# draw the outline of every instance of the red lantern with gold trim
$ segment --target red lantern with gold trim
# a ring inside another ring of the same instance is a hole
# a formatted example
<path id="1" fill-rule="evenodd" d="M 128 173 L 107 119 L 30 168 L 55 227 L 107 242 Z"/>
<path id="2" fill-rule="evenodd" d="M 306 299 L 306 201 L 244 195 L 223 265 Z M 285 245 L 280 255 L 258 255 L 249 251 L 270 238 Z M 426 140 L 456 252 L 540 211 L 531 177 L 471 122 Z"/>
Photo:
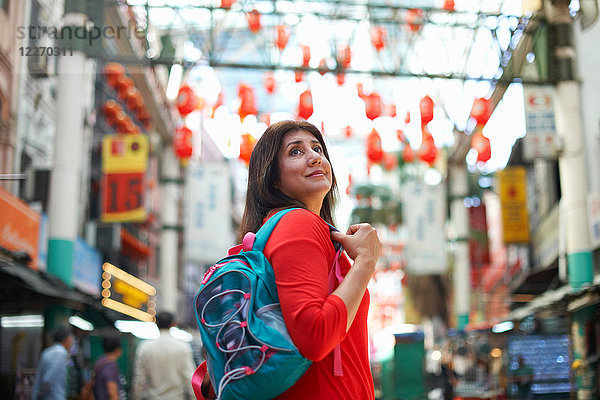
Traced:
<path id="1" fill-rule="evenodd" d="M 290 36 L 290 32 L 289 28 L 285 25 L 278 25 L 276 28 L 276 32 L 275 45 L 280 49 L 278 50 L 283 51 L 287 44 Z"/>
<path id="2" fill-rule="evenodd" d="M 248 23 L 249 29 L 251 32 L 256 33 L 261 30 L 261 15 L 259 11 L 255 9 L 254 9 L 249 12 L 246 15 Z"/>
<path id="3" fill-rule="evenodd" d="M 306 90 L 300 94 L 298 108 L 298 115 L 302 118 L 306 120 L 313 114 L 313 104 L 312 95 L 310 90 Z"/>
<path id="4" fill-rule="evenodd" d="M 476 98 L 474 101 L 471 112 L 471 117 L 475 119 L 478 126 L 485 126 L 489 119 L 492 111 L 490 101 L 489 99 L 481 98 Z"/>
<path id="5" fill-rule="evenodd" d="M 173 141 L 173 145 L 174 151 L 176 155 L 179 159 L 186 159 L 191 157 L 193 149 L 193 134 L 191 130 L 184 125 L 176 130 Z"/>
<path id="6" fill-rule="evenodd" d="M 381 27 L 373 27 L 371 30 L 371 41 L 374 48 L 378 51 L 382 50 L 385 46 L 385 42 L 386 32 L 385 28 Z"/>
<path id="7" fill-rule="evenodd" d="M 491 157 L 491 144 L 489 138 L 485 137 L 482 132 L 481 128 L 478 128 L 475 132 L 472 137 L 471 147 L 477 151 L 477 161 L 483 162 L 487 162 Z"/>
<path id="8" fill-rule="evenodd" d="M 196 109 L 198 107 L 199 103 L 198 99 L 193 89 L 188 85 L 184 85 L 180 87 L 177 98 L 177 108 L 179 112 L 182 116 L 186 116 Z"/>
<path id="9" fill-rule="evenodd" d="M 365 105 L 365 109 L 367 118 L 373 120 L 381 116 L 383 107 L 382 103 L 381 98 L 377 93 L 373 92 L 364 97 Z"/>
<path id="10" fill-rule="evenodd" d="M 432 99 L 427 95 L 421 99 L 419 106 L 420 108 L 421 118 L 421 122 L 422 126 L 427 125 L 433 118 L 434 103 Z"/>
<path id="11" fill-rule="evenodd" d="M 240 153 L 239 158 L 242 159 L 248 166 L 251 156 L 252 152 L 256 144 L 257 140 L 253 136 L 248 133 L 241 134 L 240 149 Z"/>
<path id="12" fill-rule="evenodd" d="M 382 161 L 383 157 L 383 152 L 381 138 L 378 132 L 374 128 L 367 137 L 366 146 L 367 157 L 368 161 L 374 163 L 378 163 Z"/>

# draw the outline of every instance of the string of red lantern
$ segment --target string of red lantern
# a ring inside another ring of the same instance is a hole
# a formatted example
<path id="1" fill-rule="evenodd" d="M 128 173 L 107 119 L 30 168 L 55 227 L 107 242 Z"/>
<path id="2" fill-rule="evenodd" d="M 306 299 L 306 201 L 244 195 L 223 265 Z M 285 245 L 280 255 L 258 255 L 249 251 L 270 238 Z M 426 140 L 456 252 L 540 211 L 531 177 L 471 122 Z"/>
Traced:
<path id="1" fill-rule="evenodd" d="M 240 104 L 239 108 L 238 113 L 242 121 L 249 115 L 257 115 L 256 97 L 253 89 L 248 85 L 244 83 L 240 83 L 238 87 L 238 95 L 240 99 Z"/>
<path id="2" fill-rule="evenodd" d="M 254 9 L 249 12 L 246 15 L 248 23 L 249 30 L 254 33 L 257 33 L 261 28 L 261 16 L 260 12 L 255 9 Z"/>
<path id="3" fill-rule="evenodd" d="M 433 118 L 434 103 L 432 99 L 427 95 L 421 99 L 419 106 L 421 115 L 421 125 L 426 126 Z"/>
<path id="4" fill-rule="evenodd" d="M 491 144 L 489 138 L 485 137 L 482 132 L 482 130 L 479 126 L 473 135 L 471 144 L 472 148 L 477 151 L 477 161 L 482 162 L 487 162 L 491 157 Z"/>
<path id="5" fill-rule="evenodd" d="M 374 48 L 378 51 L 382 50 L 385 46 L 385 40 L 386 32 L 385 28 L 381 27 L 373 27 L 371 30 L 371 41 Z"/>
<path id="6" fill-rule="evenodd" d="M 245 162 L 248 166 L 251 156 L 252 152 L 256 144 L 257 140 L 253 136 L 248 133 L 241 134 L 240 149 L 240 153 L 239 158 Z"/>
<path id="7" fill-rule="evenodd" d="M 265 75 L 265 77 L 264 84 L 266 92 L 269 94 L 273 94 L 275 90 L 275 79 L 272 72 L 271 74 L 270 72 Z"/>
<path id="8" fill-rule="evenodd" d="M 383 107 L 382 103 L 381 98 L 377 93 L 373 92 L 368 95 L 364 97 L 365 105 L 365 109 L 367 118 L 373 120 L 381 116 Z"/>
<path id="9" fill-rule="evenodd" d="M 366 144 L 367 159 L 372 163 L 378 163 L 382 161 L 383 157 L 383 152 L 381 138 L 377 130 L 373 129 L 372 130 L 367 137 Z"/>
<path id="10" fill-rule="evenodd" d="M 287 44 L 290 36 L 290 31 L 288 27 L 284 25 L 278 25 L 276 28 L 276 32 L 275 45 L 280 49 L 278 50 L 283 51 Z"/>
<path id="11" fill-rule="evenodd" d="M 176 106 L 180 115 L 185 116 L 189 114 L 197 108 L 199 104 L 198 98 L 195 93 L 193 89 L 188 85 L 182 85 L 179 90 L 176 102 Z"/>
<path id="12" fill-rule="evenodd" d="M 420 147 L 418 151 L 418 155 L 421 160 L 425 162 L 431 166 L 435 161 L 437 157 L 438 153 L 438 149 L 436 148 L 434 140 L 432 135 L 423 127 L 422 130 L 422 142 Z"/>

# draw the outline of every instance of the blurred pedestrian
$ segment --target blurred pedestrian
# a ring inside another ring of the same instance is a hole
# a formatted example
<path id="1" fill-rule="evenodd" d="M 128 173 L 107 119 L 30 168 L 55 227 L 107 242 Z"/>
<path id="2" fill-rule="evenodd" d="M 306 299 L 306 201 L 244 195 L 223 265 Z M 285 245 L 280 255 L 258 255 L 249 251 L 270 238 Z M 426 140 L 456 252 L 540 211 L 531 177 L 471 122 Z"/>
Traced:
<path id="1" fill-rule="evenodd" d="M 453 368 L 452 359 L 452 353 L 445 353 L 442 359 L 441 366 L 442 387 L 443 395 L 444 400 L 454 400 L 454 388 L 457 383 L 456 375 Z"/>
<path id="2" fill-rule="evenodd" d="M 190 345 L 185 342 L 172 338 L 168 330 L 176 325 L 174 315 L 168 312 L 161 312 L 157 315 L 156 322 L 161 334 L 158 339 L 145 341 L 140 344 L 136 352 L 133 383 L 133 399 L 138 400 L 176 400 L 188 398 L 194 398 L 191 381 L 195 368 Z"/>
<path id="3" fill-rule="evenodd" d="M 519 355 L 518 360 L 518 367 L 513 371 L 512 376 L 512 381 L 517 384 L 517 399 L 522 400 L 529 400 L 533 398 L 532 396 L 533 394 L 531 390 L 532 385 L 534 376 L 533 370 L 530 366 L 526 364 L 523 357 Z"/>
<path id="4" fill-rule="evenodd" d="M 112 336 L 107 336 L 103 337 L 102 342 L 103 349 L 105 354 L 95 363 L 93 371 L 93 391 L 95 400 L 118 400 L 120 391 L 120 374 L 117 362 L 122 353 L 122 349 L 120 339 L 117 335 Z"/>
<path id="5" fill-rule="evenodd" d="M 54 344 L 43 351 L 37 369 L 37 374 L 33 390 L 32 400 L 66 400 L 67 368 L 69 356 L 69 351 L 73 343 L 73 335 L 68 327 L 64 326 L 59 328 L 54 332 L 53 337 Z"/>

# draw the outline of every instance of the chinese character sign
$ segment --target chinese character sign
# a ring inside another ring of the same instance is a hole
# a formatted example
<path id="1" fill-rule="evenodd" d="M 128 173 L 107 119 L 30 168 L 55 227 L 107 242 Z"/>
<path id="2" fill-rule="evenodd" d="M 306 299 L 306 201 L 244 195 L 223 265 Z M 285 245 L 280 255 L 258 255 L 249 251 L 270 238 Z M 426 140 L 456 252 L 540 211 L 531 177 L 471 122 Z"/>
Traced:
<path id="1" fill-rule="evenodd" d="M 102 169 L 103 173 L 102 188 L 101 219 L 105 222 L 138 222 L 146 220 L 146 212 L 144 200 L 145 196 L 145 179 L 148 162 L 148 140 L 146 136 L 139 134 L 135 135 L 107 135 L 103 137 L 102 154 Z"/>
<path id="2" fill-rule="evenodd" d="M 209 263 L 215 262 L 226 255 L 227 251 L 232 245 L 231 206 L 231 188 L 228 165 L 224 163 L 204 163 L 197 166 L 188 167 L 187 184 L 187 206 L 185 222 L 185 243 L 187 260 L 192 262 Z"/>

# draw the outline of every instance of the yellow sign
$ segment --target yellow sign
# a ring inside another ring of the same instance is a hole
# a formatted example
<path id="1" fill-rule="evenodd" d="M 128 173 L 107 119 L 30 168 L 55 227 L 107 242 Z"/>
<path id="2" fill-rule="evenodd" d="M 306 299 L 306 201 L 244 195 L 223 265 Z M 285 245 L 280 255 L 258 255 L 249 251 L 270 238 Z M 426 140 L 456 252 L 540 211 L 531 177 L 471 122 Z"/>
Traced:
<path id="1" fill-rule="evenodd" d="M 102 154 L 102 172 L 107 173 L 126 173 L 145 172 L 147 168 L 149 149 L 149 145 L 147 136 L 140 134 L 115 134 L 113 135 L 106 135 L 103 137 Z"/>
<path id="2" fill-rule="evenodd" d="M 104 263 L 103 267 L 102 298 L 102 305 L 122 313 L 143 321 L 154 321 L 155 309 L 155 304 L 152 298 L 156 293 L 156 289 L 147 283 L 108 263 Z"/>
<path id="3" fill-rule="evenodd" d="M 526 171 L 524 167 L 510 167 L 497 173 L 498 181 L 498 186 L 502 215 L 504 243 L 524 243 L 529 242 L 529 225 L 527 205 L 526 182 Z"/>
<path id="4" fill-rule="evenodd" d="M 102 151 L 102 168 L 103 172 L 101 206 L 101 218 L 103 222 L 141 222 L 146 219 L 145 198 L 146 187 L 145 178 L 148 162 L 148 138 L 141 134 L 126 134 L 104 135 Z"/>

